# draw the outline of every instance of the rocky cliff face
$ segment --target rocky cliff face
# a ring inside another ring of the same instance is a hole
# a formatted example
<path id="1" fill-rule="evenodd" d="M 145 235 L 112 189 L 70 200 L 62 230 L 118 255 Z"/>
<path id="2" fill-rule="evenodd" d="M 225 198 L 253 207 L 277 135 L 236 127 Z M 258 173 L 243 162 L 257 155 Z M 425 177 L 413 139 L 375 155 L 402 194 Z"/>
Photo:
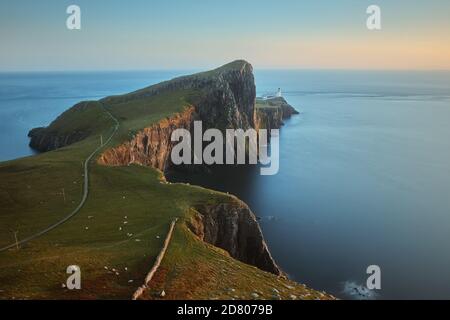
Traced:
<path id="1" fill-rule="evenodd" d="M 262 129 L 276 129 L 280 128 L 283 124 L 283 114 L 281 108 L 257 108 L 255 111 L 254 117 L 255 129 L 259 130 Z"/>
<path id="2" fill-rule="evenodd" d="M 146 166 L 150 166 L 165 171 L 170 162 L 169 157 L 174 143 L 171 142 L 171 136 L 173 131 L 178 128 L 182 128 L 190 130 L 195 116 L 195 111 L 194 107 L 189 107 L 183 112 L 162 120 L 155 124 L 138 132 L 133 139 L 113 148 L 109 149 L 102 153 L 98 160 L 99 164 L 118 166 L 134 163 Z"/>
<path id="3" fill-rule="evenodd" d="M 281 109 L 283 114 L 283 119 L 286 119 L 291 117 L 292 115 L 299 114 L 299 112 L 293 107 L 282 97 L 278 97 L 274 99 L 273 98 L 271 104 L 272 102 L 276 105 L 280 106 Z"/>
<path id="4" fill-rule="evenodd" d="M 282 97 L 275 97 L 270 99 L 262 100 L 257 100 L 256 106 L 254 114 L 254 123 L 256 129 L 276 129 L 280 128 L 283 124 L 283 120 L 289 118 L 293 115 L 299 113 Z"/>
<path id="5" fill-rule="evenodd" d="M 74 131 L 66 134 L 62 134 L 54 131 L 50 131 L 43 127 L 31 129 L 27 136 L 30 137 L 30 141 L 29 146 L 34 149 L 41 152 L 45 152 L 60 148 L 74 143 L 82 140 L 86 138 L 90 133 L 86 131 Z"/>
<path id="6" fill-rule="evenodd" d="M 190 89 L 196 90 L 200 93 L 195 102 L 195 110 L 198 119 L 202 121 L 204 130 L 211 128 L 217 128 L 223 130 L 227 128 L 239 128 L 246 129 L 254 127 L 254 111 L 256 91 L 252 66 L 248 62 L 239 60 L 214 70 L 177 78 L 124 95 L 107 97 L 99 101 L 103 105 L 108 106 L 139 99 L 143 99 L 167 92 Z M 83 112 L 90 105 L 86 103 L 79 103 L 64 113 L 48 127 L 44 127 L 32 129 L 29 133 L 31 147 L 42 152 L 48 151 L 63 147 L 84 139 L 92 132 L 83 128 L 75 127 L 62 133 L 60 124 L 67 118 L 75 113 Z M 149 136 L 150 131 L 156 130 L 154 125 L 143 130 L 135 140 L 134 150 L 140 149 L 137 144 L 145 142 L 138 139 Z M 118 155 L 110 164 L 126 164 L 133 159 L 133 155 Z M 163 119 L 161 125 L 166 126 L 164 122 L 179 121 L 176 119 Z M 140 159 L 138 154 L 136 160 L 148 165 L 148 160 Z M 125 150 L 123 146 L 115 150 L 118 152 Z M 161 158 L 157 167 L 162 168 Z M 159 133 L 152 133 L 152 137 L 157 137 Z M 164 150 L 162 144 L 159 149 L 154 151 Z M 162 130 L 163 138 L 167 130 Z M 182 127 L 188 126 L 185 122 Z M 54 130 L 56 126 L 59 130 Z M 152 150 L 149 144 L 150 151 Z"/>
<path id="7" fill-rule="evenodd" d="M 99 159 L 100 163 L 110 165 L 126 165 L 133 163 L 154 167 L 164 171 L 170 166 L 170 153 L 174 144 L 170 140 L 172 132 L 178 128 L 184 128 L 191 131 L 193 120 L 202 120 L 203 131 L 209 128 L 217 128 L 223 130 L 227 128 L 246 129 L 254 127 L 254 112 L 256 92 L 252 67 L 248 62 L 239 61 L 212 71 L 191 76 L 177 78 L 167 82 L 131 93 L 125 96 L 107 98 L 102 101 L 105 105 L 109 105 L 122 102 L 126 98 L 127 100 L 140 99 L 173 90 L 197 89 L 200 93 L 195 102 L 195 107 L 191 107 L 184 112 L 163 120 L 138 132 L 133 139 L 103 153 Z"/>
<path id="8" fill-rule="evenodd" d="M 281 276 L 281 272 L 272 257 L 264 240 L 262 233 L 255 216 L 248 206 L 234 197 L 232 202 L 215 205 L 207 205 L 196 208 L 197 214 L 193 216 L 189 224 L 190 229 L 202 240 L 221 248 L 227 251 L 232 257 L 249 264 L 256 266 L 261 269 Z"/>
<path id="9" fill-rule="evenodd" d="M 41 127 L 32 129 L 28 134 L 30 138 L 30 147 L 41 152 L 44 152 L 60 148 L 77 142 L 86 138 L 92 133 L 93 129 L 85 119 L 89 119 L 92 114 L 101 106 L 96 102 L 85 101 L 77 104 L 60 115 L 47 127 Z"/>
<path id="10" fill-rule="evenodd" d="M 198 112 L 205 128 L 217 128 L 223 130 L 227 128 L 246 129 L 254 127 L 253 118 L 256 94 L 253 72 L 251 64 L 243 63 L 241 68 L 229 70 L 225 70 L 217 75 L 212 86 L 206 89 L 204 98 L 198 103 Z"/>
<path id="11" fill-rule="evenodd" d="M 245 61 L 238 60 L 214 70 L 177 78 L 130 93 L 126 95 L 109 97 L 101 100 L 105 105 L 109 105 L 137 99 L 142 99 L 170 91 L 193 89 L 201 93 L 198 99 L 195 103 L 196 111 L 203 123 L 203 129 L 214 128 L 222 129 L 231 128 L 240 128 L 245 129 L 253 127 L 253 116 L 255 103 L 256 91 L 252 65 Z"/>

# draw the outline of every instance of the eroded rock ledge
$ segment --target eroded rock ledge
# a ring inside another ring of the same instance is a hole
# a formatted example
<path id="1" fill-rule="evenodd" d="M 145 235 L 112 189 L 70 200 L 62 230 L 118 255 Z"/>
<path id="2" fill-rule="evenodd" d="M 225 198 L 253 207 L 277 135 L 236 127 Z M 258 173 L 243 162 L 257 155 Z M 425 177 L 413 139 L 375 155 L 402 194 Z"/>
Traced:
<path id="1" fill-rule="evenodd" d="M 300 113 L 294 108 L 282 97 L 274 97 L 267 99 L 256 99 L 256 105 L 254 115 L 254 123 L 256 129 L 276 129 L 280 128 L 284 124 L 283 120 L 290 118 L 294 114 Z"/>
<path id="2" fill-rule="evenodd" d="M 41 127 L 35 128 L 29 131 L 28 136 L 30 139 L 29 146 L 34 149 L 40 152 L 45 152 L 57 149 L 80 141 L 86 138 L 92 133 L 93 129 L 85 122 L 81 122 L 81 125 L 76 125 L 79 115 L 82 114 L 88 116 L 90 111 L 99 106 L 96 102 L 89 102 L 85 101 L 77 104 L 63 113 L 58 117 L 47 127 Z M 68 118 L 72 121 L 67 121 Z"/>
<path id="3" fill-rule="evenodd" d="M 197 235 L 200 239 L 225 250 L 234 258 L 257 267 L 265 271 L 281 275 L 281 271 L 272 258 L 254 214 L 246 204 L 236 198 L 232 197 L 232 201 L 215 205 L 203 205 L 196 208 L 196 213 L 191 219 L 188 225 L 192 232 Z"/>
<path id="4" fill-rule="evenodd" d="M 167 168 L 170 162 L 169 157 L 174 144 L 171 141 L 171 136 L 173 131 L 179 128 L 190 129 L 195 117 L 195 108 L 192 106 L 187 108 L 184 112 L 176 114 L 169 118 L 164 119 L 153 125 L 138 132 L 133 139 L 113 148 L 109 149 L 102 153 L 98 160 L 99 164 L 118 166 L 131 164 L 133 163 L 156 168 L 164 172 Z"/>

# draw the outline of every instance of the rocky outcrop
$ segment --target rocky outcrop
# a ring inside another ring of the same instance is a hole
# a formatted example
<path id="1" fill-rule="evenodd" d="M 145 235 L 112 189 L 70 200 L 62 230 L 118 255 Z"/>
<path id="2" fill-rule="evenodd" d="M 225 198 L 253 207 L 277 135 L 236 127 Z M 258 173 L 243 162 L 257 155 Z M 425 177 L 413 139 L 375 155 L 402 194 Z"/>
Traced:
<path id="1" fill-rule="evenodd" d="M 254 127 L 254 112 L 256 92 L 252 65 L 245 61 L 238 60 L 214 70 L 177 78 L 130 93 L 118 96 L 112 96 L 102 99 L 98 102 L 80 103 L 71 108 L 60 116 L 48 127 L 35 128 L 29 132 L 31 147 L 42 152 L 53 150 L 79 141 L 84 139 L 92 133 L 83 122 L 74 126 L 72 123 L 67 123 L 67 118 L 79 118 L 81 113 L 86 113 L 86 108 L 93 103 L 106 106 L 110 106 L 135 100 L 140 100 L 164 93 L 182 90 L 193 90 L 198 93 L 192 104 L 195 104 L 195 111 L 202 122 L 204 130 L 211 128 L 217 128 L 223 130 L 227 128 L 239 128 L 246 129 Z M 117 155 L 115 160 L 109 163 L 117 165 L 130 163 L 132 154 L 128 160 L 127 155 Z M 141 137 L 134 137 L 137 144 L 140 138 L 150 137 L 149 132 L 155 130 L 154 125 L 142 130 Z M 157 162 L 157 168 L 162 168 L 164 156 L 160 156 L 159 161 L 142 161 L 142 163 L 152 165 Z M 154 138 L 158 136 L 157 132 L 150 135 Z M 123 147 L 115 150 L 123 152 Z M 162 132 L 162 137 L 165 137 L 165 132 Z M 145 159 L 136 159 L 138 162 Z M 163 118 L 162 122 L 168 120 Z M 68 131 L 67 126 L 71 126 Z M 136 145 L 135 149 L 140 147 Z"/>
<path id="2" fill-rule="evenodd" d="M 102 100 L 105 105 L 111 105 L 135 99 L 141 99 L 169 91 L 196 89 L 199 93 L 195 101 L 195 107 L 191 106 L 184 112 L 162 120 L 155 124 L 141 130 L 130 140 L 103 153 L 99 159 L 100 164 L 113 165 L 126 165 L 133 163 L 154 167 L 164 171 L 170 166 L 170 153 L 174 144 L 169 140 L 174 129 L 181 128 L 191 130 L 193 120 L 201 120 L 203 129 L 216 128 L 223 130 L 230 128 L 240 129 L 254 128 L 254 113 L 256 94 L 252 65 L 244 61 L 237 61 L 215 70 L 179 78 L 140 90 L 123 96 L 109 97 Z"/>
<path id="3" fill-rule="evenodd" d="M 262 129 L 279 129 L 283 124 L 283 111 L 279 108 L 257 108 L 255 111 L 254 117 L 255 129 L 259 130 Z"/>
<path id="4" fill-rule="evenodd" d="M 241 60 L 237 60 L 214 70 L 177 78 L 130 93 L 125 95 L 109 97 L 101 100 L 105 105 L 111 105 L 124 102 L 128 102 L 137 99 L 143 99 L 167 92 L 181 90 L 186 90 L 193 89 L 200 93 L 195 103 L 196 111 L 203 123 L 203 129 L 214 128 L 222 129 L 231 128 L 238 128 L 247 129 L 254 126 L 253 117 L 256 94 L 256 90 L 252 66 L 248 62 Z"/>
<path id="5" fill-rule="evenodd" d="M 74 143 L 83 140 L 93 133 L 94 128 L 90 126 L 89 121 L 87 121 L 99 106 L 98 102 L 90 101 L 85 101 L 77 104 L 64 112 L 59 116 L 47 127 L 43 127 L 35 128 L 29 131 L 28 136 L 31 138 L 29 143 L 30 147 L 40 152 L 44 152 L 60 148 Z"/>
<path id="6" fill-rule="evenodd" d="M 227 251 L 233 257 L 241 261 L 255 266 L 265 271 L 281 275 L 281 271 L 271 256 L 262 234 L 261 230 L 254 214 L 246 204 L 239 200 L 233 197 L 232 201 L 215 205 L 203 205 L 196 208 L 197 213 L 192 217 L 188 225 L 192 232 L 202 240 Z"/>
<path id="7" fill-rule="evenodd" d="M 283 120 L 290 118 L 294 114 L 298 114 L 298 111 L 293 108 L 283 97 L 275 97 L 267 99 L 257 99 L 254 117 L 255 129 L 279 129 L 283 124 Z"/>
<path id="8" fill-rule="evenodd" d="M 283 115 L 283 119 L 286 119 L 291 117 L 292 115 L 299 114 L 299 112 L 293 107 L 282 97 L 277 97 L 268 102 L 270 103 L 274 103 L 275 105 L 279 105 L 282 111 Z"/>
<path id="9" fill-rule="evenodd" d="M 258 99 L 256 105 L 254 116 L 254 123 L 256 129 L 276 129 L 280 128 L 283 124 L 283 120 L 290 118 L 293 114 L 298 114 L 299 112 L 289 104 L 287 102 L 283 97 L 274 97 L 267 99 Z"/>
<path id="10" fill-rule="evenodd" d="M 63 147 L 74 143 L 82 140 L 89 136 L 90 132 L 84 131 L 74 131 L 66 134 L 62 134 L 57 131 L 50 131 L 44 127 L 39 127 L 33 129 L 29 131 L 28 136 L 30 139 L 29 146 L 34 149 L 38 151 L 43 152 L 49 151 Z"/>
<path id="11" fill-rule="evenodd" d="M 182 128 L 190 130 L 195 116 L 195 108 L 191 106 L 183 112 L 162 120 L 155 124 L 138 132 L 133 139 L 113 148 L 109 149 L 102 153 L 98 161 L 100 164 L 117 166 L 126 165 L 134 163 L 146 166 L 150 166 L 165 171 L 170 162 L 169 157 L 174 143 L 170 142 L 172 133 L 175 129 Z"/>
<path id="12" fill-rule="evenodd" d="M 228 128 L 241 129 L 246 129 L 254 127 L 253 118 L 256 94 L 255 84 L 253 75 L 252 66 L 246 62 L 242 62 L 240 68 L 236 69 L 225 69 L 214 77 L 215 81 L 212 85 L 204 90 L 205 94 L 203 98 L 198 104 L 198 113 L 203 122 L 204 128 L 215 128 L 223 130 Z"/>

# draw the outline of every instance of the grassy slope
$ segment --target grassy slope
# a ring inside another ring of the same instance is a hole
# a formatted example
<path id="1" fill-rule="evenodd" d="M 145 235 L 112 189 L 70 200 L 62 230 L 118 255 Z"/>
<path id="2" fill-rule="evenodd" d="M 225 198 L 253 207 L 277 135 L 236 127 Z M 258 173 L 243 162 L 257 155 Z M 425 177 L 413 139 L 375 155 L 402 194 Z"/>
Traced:
<path id="1" fill-rule="evenodd" d="M 230 201 L 229 196 L 202 188 L 179 184 L 167 184 L 161 181 L 162 174 L 155 169 L 136 166 L 118 167 L 104 167 L 93 161 L 90 165 L 90 193 L 86 204 L 74 218 L 47 234 L 24 245 L 18 250 L 14 249 L 0 253 L 0 298 L 6 299 L 19 298 L 102 299 L 129 299 L 136 288 L 140 285 L 158 253 L 172 218 L 176 216 L 181 218 L 165 258 L 147 298 L 155 298 L 152 292 L 165 289 L 168 298 L 250 298 L 250 292 L 260 291 L 260 297 L 271 298 L 271 287 L 280 288 L 282 298 L 289 298 L 290 294 L 306 298 L 321 298 L 321 294 L 232 259 L 224 252 L 200 241 L 185 227 L 184 222 L 190 215 L 192 205 L 201 202 L 213 202 Z M 20 239 L 40 230 L 64 217 L 79 203 L 82 191 L 82 160 L 99 145 L 99 135 L 109 136 L 112 131 L 113 124 L 98 102 L 92 102 L 75 116 L 71 112 L 65 113 L 70 117 L 59 121 L 72 121 L 71 126 L 75 127 L 89 124 L 93 126 L 91 136 L 83 141 L 61 149 L 36 156 L 0 163 L 0 247 L 14 242 L 13 231 L 17 231 Z M 120 129 L 108 147 L 129 139 L 135 132 L 169 115 L 183 110 L 199 94 L 191 91 L 179 91 L 106 106 L 120 121 Z M 80 265 L 82 273 L 82 290 L 69 291 L 61 286 L 67 280 L 66 267 L 73 264 Z M 62 187 L 66 195 L 65 203 L 61 194 Z"/>
<path id="2" fill-rule="evenodd" d="M 281 107 L 282 106 L 280 106 L 282 102 L 280 99 L 282 98 L 273 98 L 267 99 L 257 98 L 256 101 L 255 108 L 258 109 L 277 109 Z"/>

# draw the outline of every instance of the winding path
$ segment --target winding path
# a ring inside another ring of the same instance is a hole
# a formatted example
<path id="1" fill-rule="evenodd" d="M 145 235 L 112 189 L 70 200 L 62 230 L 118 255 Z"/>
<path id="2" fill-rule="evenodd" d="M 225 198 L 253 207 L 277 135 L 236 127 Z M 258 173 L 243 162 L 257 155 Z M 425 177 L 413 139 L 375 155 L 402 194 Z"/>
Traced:
<path id="1" fill-rule="evenodd" d="M 22 240 L 2 248 L 0 248 L 0 253 L 14 247 L 25 243 L 45 234 L 61 225 L 70 219 L 78 213 L 84 205 L 87 199 L 89 192 L 89 162 L 98 151 L 109 143 L 119 128 L 120 125 L 118 120 L 108 111 L 103 107 L 102 107 L 105 113 L 107 113 L 115 123 L 114 130 L 107 140 L 101 145 L 94 150 L 86 159 L 84 163 L 84 176 L 83 195 L 81 200 L 77 207 L 68 215 L 61 220 L 53 224 L 45 229 Z"/>

